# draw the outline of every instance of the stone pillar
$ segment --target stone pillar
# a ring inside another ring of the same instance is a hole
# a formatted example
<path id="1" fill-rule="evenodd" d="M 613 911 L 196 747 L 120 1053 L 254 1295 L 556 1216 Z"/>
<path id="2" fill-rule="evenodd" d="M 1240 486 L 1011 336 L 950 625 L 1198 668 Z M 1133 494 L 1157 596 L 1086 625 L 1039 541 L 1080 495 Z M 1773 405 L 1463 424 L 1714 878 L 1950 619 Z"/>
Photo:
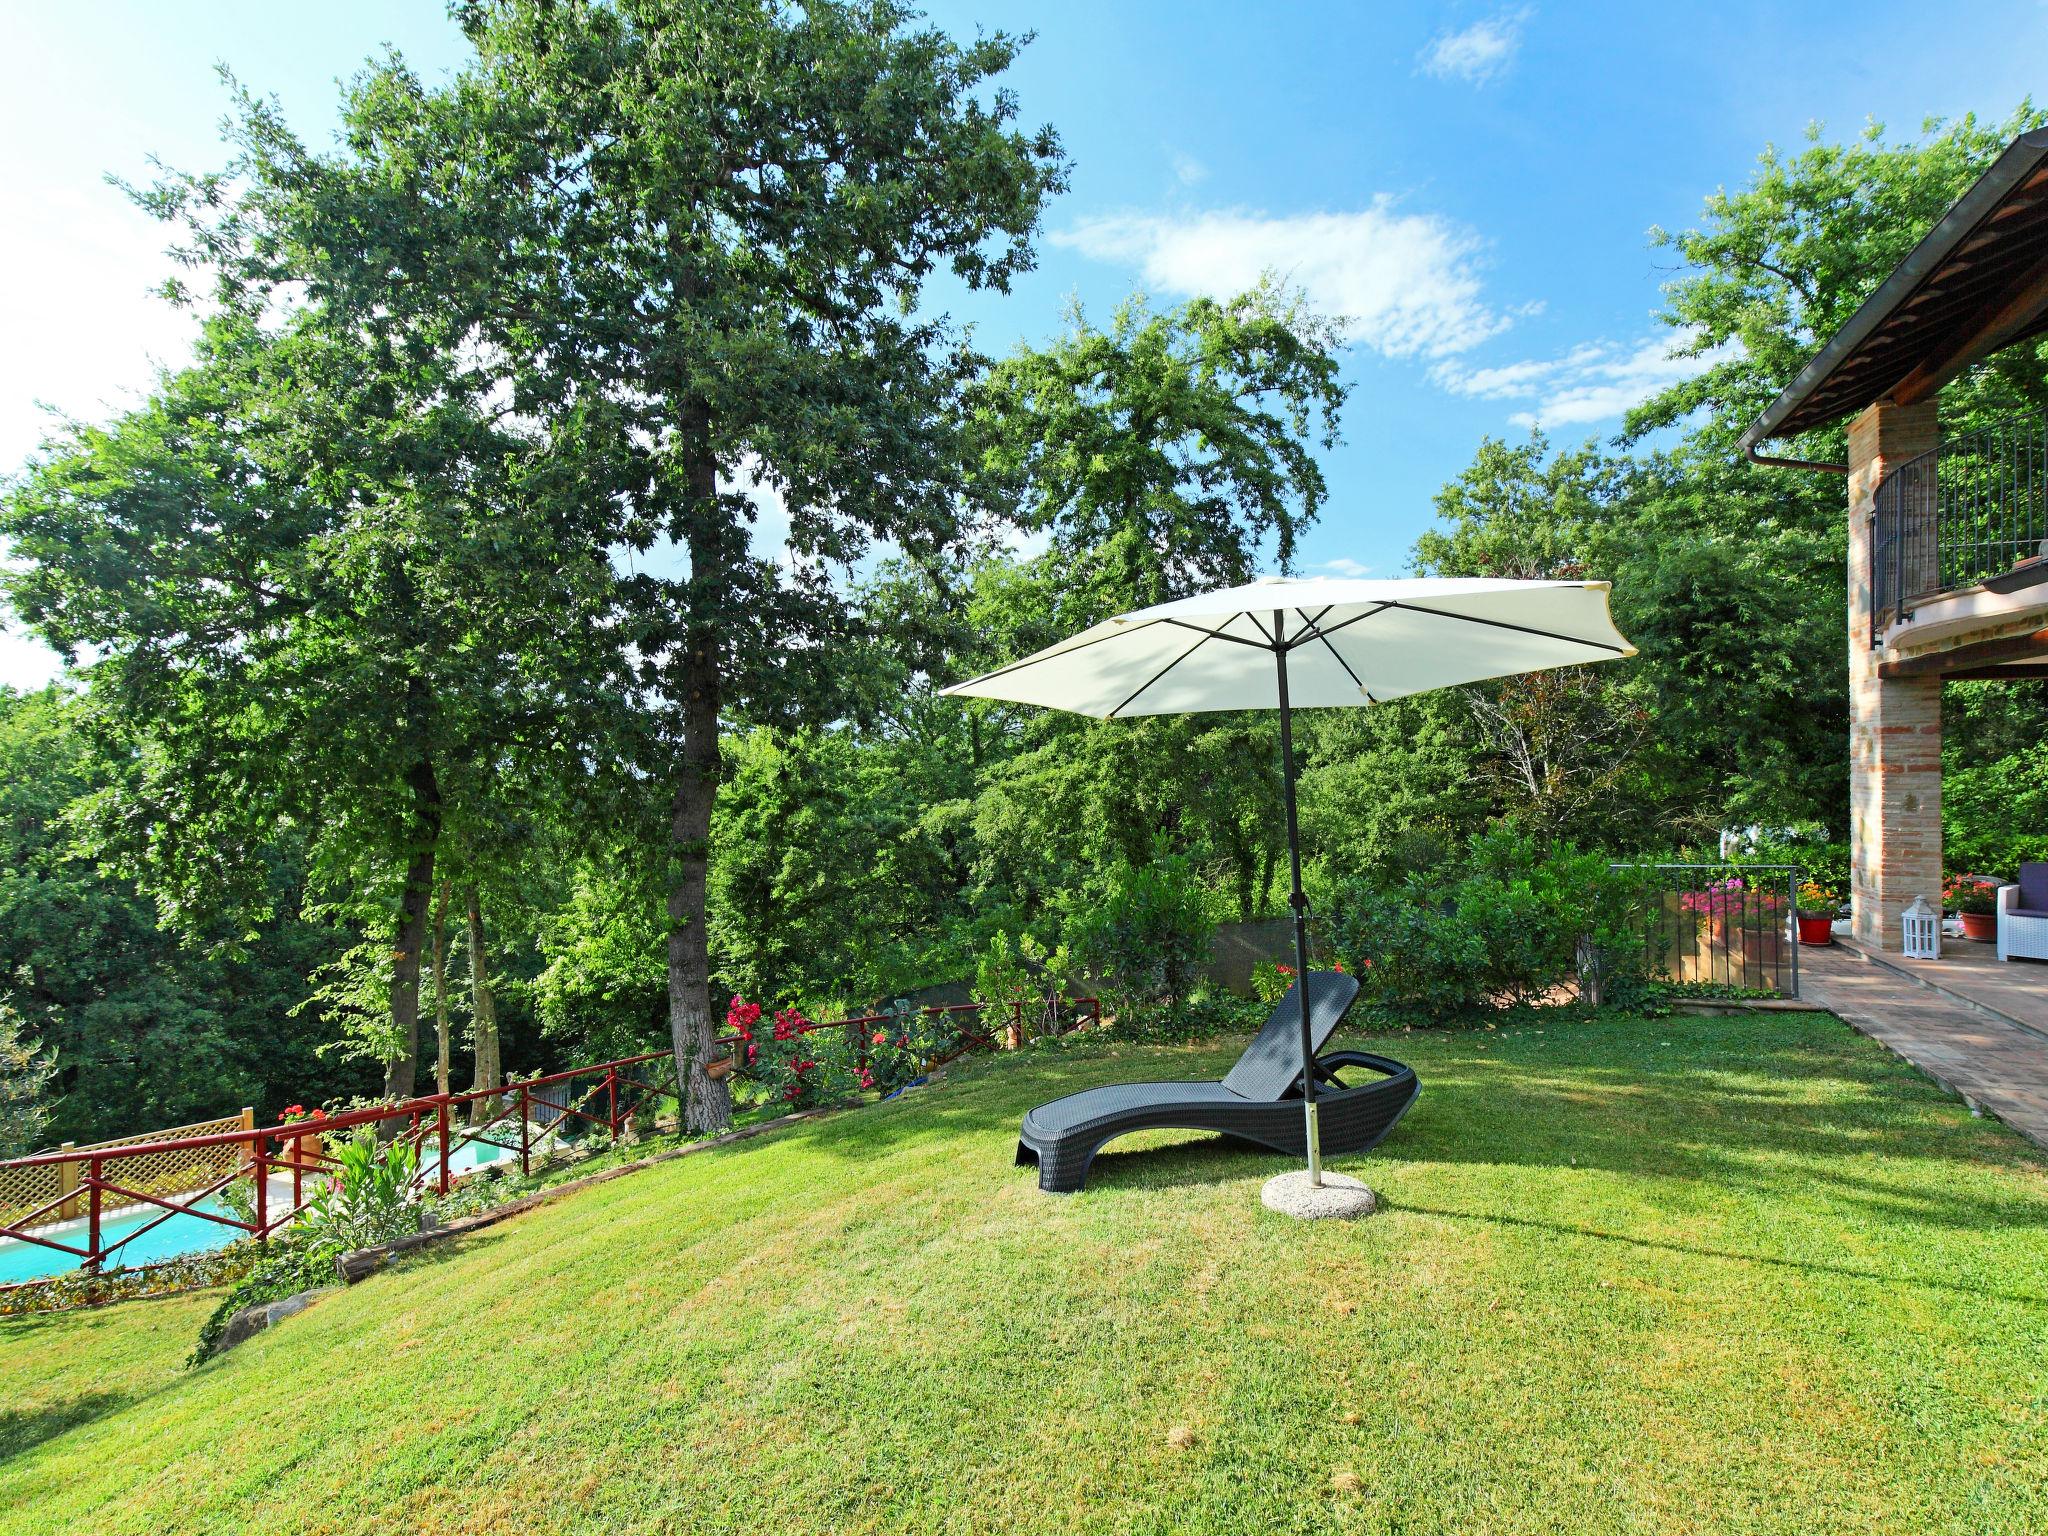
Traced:
<path id="1" fill-rule="evenodd" d="M 1887 474 L 1908 459 L 1936 447 L 1938 435 L 1934 400 L 1910 406 L 1872 405 L 1849 428 L 1848 652 L 1850 699 L 1851 891 L 1853 933 L 1861 941 L 1893 951 L 1902 947 L 1901 912 L 1920 894 L 1939 907 L 1942 881 L 1941 775 L 1941 680 L 1937 677 L 1884 680 L 1877 673 L 1884 652 L 1872 648 L 1869 554 L 1875 489 Z"/>

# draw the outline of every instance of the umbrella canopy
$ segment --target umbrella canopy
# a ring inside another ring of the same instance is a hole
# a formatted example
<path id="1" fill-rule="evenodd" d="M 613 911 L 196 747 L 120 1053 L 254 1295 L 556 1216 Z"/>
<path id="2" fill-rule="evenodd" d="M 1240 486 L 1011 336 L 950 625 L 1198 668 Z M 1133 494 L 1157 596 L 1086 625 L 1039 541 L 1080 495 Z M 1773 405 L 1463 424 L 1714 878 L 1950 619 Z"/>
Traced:
<path id="1" fill-rule="evenodd" d="M 1608 583 L 1422 578 L 1398 580 L 1269 578 L 1244 586 L 1178 600 L 1107 620 L 1022 660 L 943 690 L 950 695 L 1010 700 L 1104 718 L 1281 707 L 1275 642 L 1285 645 L 1287 687 L 1292 708 L 1364 705 L 1446 686 L 1635 654 L 1608 615 Z"/>
<path id="2" fill-rule="evenodd" d="M 947 695 L 1023 702 L 1101 718 L 1256 709 L 1278 709 L 1299 995 L 1302 1078 L 1309 1180 L 1321 1182 L 1307 990 L 1306 898 L 1301 884 L 1291 709 L 1367 705 L 1432 689 L 1636 654 L 1608 615 L 1608 582 L 1425 578 L 1398 580 L 1268 578 L 1248 585 L 1179 600 L 1116 617 L 1010 665 L 943 690 Z"/>

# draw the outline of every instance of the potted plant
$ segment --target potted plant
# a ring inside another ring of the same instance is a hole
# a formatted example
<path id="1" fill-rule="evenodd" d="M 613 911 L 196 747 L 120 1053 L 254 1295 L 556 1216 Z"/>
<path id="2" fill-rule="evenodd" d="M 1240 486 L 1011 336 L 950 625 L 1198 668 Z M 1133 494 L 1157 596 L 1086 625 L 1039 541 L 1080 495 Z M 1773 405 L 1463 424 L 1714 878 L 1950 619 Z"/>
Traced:
<path id="1" fill-rule="evenodd" d="M 1832 924 L 1839 909 L 1840 899 L 1838 892 L 1809 879 L 1799 886 L 1797 902 L 1798 935 L 1800 943 L 1811 946 L 1824 946 L 1832 943 Z"/>
<path id="2" fill-rule="evenodd" d="M 1959 914 L 1964 938 L 1980 942 L 1996 942 L 1996 896 L 1999 882 L 1982 876 L 1958 875 L 1950 877 L 1944 887 L 1944 904 Z"/>

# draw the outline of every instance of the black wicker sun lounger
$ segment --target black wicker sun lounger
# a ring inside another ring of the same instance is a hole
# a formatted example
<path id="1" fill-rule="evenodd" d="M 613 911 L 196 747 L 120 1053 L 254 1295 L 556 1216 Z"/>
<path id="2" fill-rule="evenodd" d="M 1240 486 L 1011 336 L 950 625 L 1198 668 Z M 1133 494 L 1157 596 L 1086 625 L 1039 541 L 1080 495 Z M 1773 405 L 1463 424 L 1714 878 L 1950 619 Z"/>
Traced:
<path id="1" fill-rule="evenodd" d="M 1041 1190 L 1062 1193 L 1080 1191 L 1096 1153 L 1110 1140 L 1142 1129 L 1175 1128 L 1212 1131 L 1301 1158 L 1306 1152 L 1300 1069 L 1299 1000 L 1291 988 L 1228 1075 L 1220 1082 L 1157 1082 L 1102 1086 L 1036 1107 L 1025 1116 L 1016 1159 L 1018 1166 L 1037 1165 Z M 1318 972 L 1309 975 L 1310 1025 L 1316 1056 L 1320 1143 L 1324 1153 L 1368 1151 L 1390 1132 L 1420 1091 L 1413 1069 L 1390 1059 L 1357 1051 L 1321 1052 L 1358 993 L 1358 981 L 1342 972 Z M 1382 1074 L 1372 1081 L 1343 1086 L 1337 1072 L 1354 1066 Z"/>

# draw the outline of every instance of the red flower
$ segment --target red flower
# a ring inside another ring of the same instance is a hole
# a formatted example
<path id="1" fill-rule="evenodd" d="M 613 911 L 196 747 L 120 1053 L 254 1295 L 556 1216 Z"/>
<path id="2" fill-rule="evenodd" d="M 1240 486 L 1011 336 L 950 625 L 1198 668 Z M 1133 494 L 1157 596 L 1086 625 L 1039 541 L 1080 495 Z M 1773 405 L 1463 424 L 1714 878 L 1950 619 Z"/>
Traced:
<path id="1" fill-rule="evenodd" d="M 887 1034 L 886 1030 L 879 1030 L 872 1035 L 872 1043 L 877 1044 L 882 1044 L 886 1042 L 887 1038 Z"/>

